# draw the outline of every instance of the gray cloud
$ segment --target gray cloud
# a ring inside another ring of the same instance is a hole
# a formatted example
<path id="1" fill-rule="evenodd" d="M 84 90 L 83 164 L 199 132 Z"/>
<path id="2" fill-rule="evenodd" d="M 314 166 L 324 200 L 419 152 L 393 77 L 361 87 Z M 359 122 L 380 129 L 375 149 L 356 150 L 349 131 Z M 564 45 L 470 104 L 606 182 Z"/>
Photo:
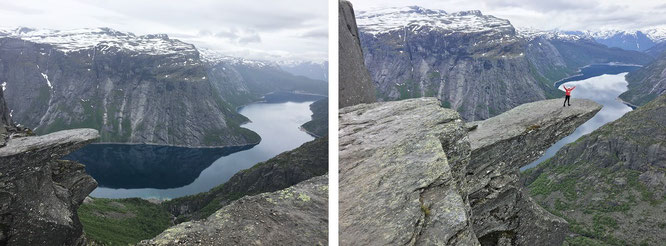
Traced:
<path id="1" fill-rule="evenodd" d="M 300 37 L 309 38 L 314 38 L 327 39 L 328 37 L 328 29 L 326 28 L 322 29 L 318 29 L 312 30 L 307 31 L 301 35 L 300 36 Z"/>

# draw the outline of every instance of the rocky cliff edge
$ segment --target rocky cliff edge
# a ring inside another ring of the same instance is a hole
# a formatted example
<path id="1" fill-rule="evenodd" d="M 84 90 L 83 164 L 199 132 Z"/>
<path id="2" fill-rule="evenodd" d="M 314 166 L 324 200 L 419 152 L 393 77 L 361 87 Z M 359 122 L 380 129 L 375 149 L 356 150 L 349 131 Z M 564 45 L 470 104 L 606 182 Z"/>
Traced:
<path id="1" fill-rule="evenodd" d="M 583 100 L 574 107 L 557 107 L 560 100 L 548 100 L 525 104 L 488 120 L 465 124 L 455 111 L 442 108 L 439 101 L 433 98 L 421 98 L 394 102 L 363 104 L 340 109 L 340 245 L 383 245 L 390 244 L 431 245 L 435 244 L 460 245 L 561 245 L 569 228 L 564 220 L 548 213 L 532 202 L 519 185 L 519 168 L 538 158 L 543 151 L 558 140 L 569 134 L 599 111 L 602 107 L 594 102 Z"/>

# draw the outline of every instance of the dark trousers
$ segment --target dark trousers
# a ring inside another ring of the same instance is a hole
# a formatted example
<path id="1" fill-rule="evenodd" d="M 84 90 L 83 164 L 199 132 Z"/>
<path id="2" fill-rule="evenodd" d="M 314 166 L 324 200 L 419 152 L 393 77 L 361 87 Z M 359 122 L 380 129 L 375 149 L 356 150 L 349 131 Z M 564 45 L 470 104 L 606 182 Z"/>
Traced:
<path id="1" fill-rule="evenodd" d="M 565 97 L 564 105 L 562 106 L 566 106 L 568 104 L 570 107 L 570 97 L 571 96 L 567 95 Z"/>

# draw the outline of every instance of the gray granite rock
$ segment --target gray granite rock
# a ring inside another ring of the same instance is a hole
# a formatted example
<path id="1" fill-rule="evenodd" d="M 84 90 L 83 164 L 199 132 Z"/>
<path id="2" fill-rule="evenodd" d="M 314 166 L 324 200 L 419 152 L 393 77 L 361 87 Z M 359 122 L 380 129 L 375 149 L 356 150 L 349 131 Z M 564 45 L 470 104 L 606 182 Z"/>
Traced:
<path id="1" fill-rule="evenodd" d="M 57 160 L 63 156 L 91 142 L 99 137 L 99 133 L 95 130 L 89 129 L 79 129 L 58 132 L 42 136 L 15 137 L 10 139 L 0 151 L 0 244 L 15 245 L 85 245 L 82 228 L 76 212 L 78 207 L 89 193 L 96 188 L 97 184 L 93 178 L 86 174 L 83 165 L 69 161 Z"/>
<path id="2" fill-rule="evenodd" d="M 363 52 L 361 49 L 356 20 L 352 4 L 348 1 L 344 0 L 340 0 L 339 3 L 339 95 L 339 106 L 340 108 L 357 104 L 375 102 L 375 86 L 371 79 L 370 75 L 364 64 Z"/>
<path id="3" fill-rule="evenodd" d="M 581 101 L 577 106 L 561 108 L 558 100 L 546 100 L 523 105 L 488 120 L 465 124 L 454 110 L 441 108 L 439 101 L 433 98 L 424 98 L 382 103 L 364 104 L 340 109 L 340 245 L 385 245 L 389 244 L 432 245 L 560 245 L 568 231 L 568 223 L 538 207 L 521 189 L 518 168 L 538 158 L 540 153 L 600 111 L 600 105 L 590 101 Z"/>
<path id="4" fill-rule="evenodd" d="M 308 180 L 288 188 L 274 192 L 248 196 L 235 201 L 219 210 L 204 220 L 181 223 L 168 229 L 153 239 L 143 241 L 138 245 L 328 245 L 328 175 L 323 175 Z"/>
<path id="5" fill-rule="evenodd" d="M 469 159 L 470 150 L 462 120 L 456 111 L 441 108 L 435 98 L 424 98 L 396 102 L 365 104 L 340 109 L 340 171 L 339 216 L 341 245 L 377 245 L 398 244 L 420 245 L 443 244 L 471 245 L 478 244 L 469 221 L 470 209 L 460 188 L 464 169 Z"/>
<path id="6" fill-rule="evenodd" d="M 568 231 L 568 224 L 564 220 L 544 211 L 525 194 L 519 180 L 519 168 L 539 158 L 548 147 L 570 134 L 579 126 L 591 118 L 601 109 L 601 105 L 589 100 L 582 100 L 570 107 L 561 107 L 559 98 L 524 104 L 488 120 L 467 123 L 478 127 L 468 132 L 472 150 L 471 161 L 466 170 L 466 179 L 469 184 L 466 188 L 472 210 L 472 218 L 476 234 L 482 242 L 491 242 L 498 243 L 500 239 L 518 245 L 560 245 Z"/>

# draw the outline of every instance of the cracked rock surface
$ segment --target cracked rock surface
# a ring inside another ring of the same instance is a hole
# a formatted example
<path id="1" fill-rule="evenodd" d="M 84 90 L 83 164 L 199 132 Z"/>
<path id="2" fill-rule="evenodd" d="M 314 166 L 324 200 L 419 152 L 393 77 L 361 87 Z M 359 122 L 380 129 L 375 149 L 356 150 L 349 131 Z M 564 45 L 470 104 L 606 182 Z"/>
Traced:
<path id="1" fill-rule="evenodd" d="M 59 160 L 63 156 L 91 142 L 99 137 L 98 131 L 91 129 L 78 129 L 57 132 L 42 136 L 27 136 L 10 138 L 0 150 L 0 244 L 15 245 L 85 245 L 82 228 L 76 212 L 85 197 L 97 187 L 96 181 L 86 173 L 83 165 L 75 162 Z M 16 129 L 12 126 L 0 126 L 6 129 Z M 13 136 L 21 134 L 9 134 Z"/>
<path id="2" fill-rule="evenodd" d="M 328 175 L 322 175 L 302 182 L 291 187 L 278 191 L 243 197 L 222 208 L 204 220 L 181 223 L 168 229 L 153 239 L 143 241 L 138 245 L 328 245 L 327 235 L 328 221 Z"/>
<path id="3" fill-rule="evenodd" d="M 365 245 L 408 244 L 412 245 L 443 244 L 473 245 L 478 243 L 469 223 L 470 209 L 460 189 L 462 172 L 467 163 L 470 149 L 463 123 L 456 111 L 442 109 L 435 98 L 422 98 L 386 103 L 361 104 L 340 109 L 340 171 L 339 216 L 341 245 Z M 447 160 L 449 153 L 443 149 L 443 145 L 450 146 L 452 161 Z"/>
<path id="4" fill-rule="evenodd" d="M 548 100 L 525 104 L 488 120 L 465 124 L 454 110 L 441 108 L 439 101 L 433 98 L 421 98 L 392 102 L 355 105 L 340 109 L 340 171 L 340 245 L 480 245 L 560 245 L 568 231 L 568 223 L 537 206 L 523 191 L 519 183 L 519 168 L 538 158 L 541 152 L 571 132 L 598 112 L 602 106 L 590 101 L 582 101 L 577 106 L 564 108 L 552 106 L 559 105 L 559 100 Z"/>

